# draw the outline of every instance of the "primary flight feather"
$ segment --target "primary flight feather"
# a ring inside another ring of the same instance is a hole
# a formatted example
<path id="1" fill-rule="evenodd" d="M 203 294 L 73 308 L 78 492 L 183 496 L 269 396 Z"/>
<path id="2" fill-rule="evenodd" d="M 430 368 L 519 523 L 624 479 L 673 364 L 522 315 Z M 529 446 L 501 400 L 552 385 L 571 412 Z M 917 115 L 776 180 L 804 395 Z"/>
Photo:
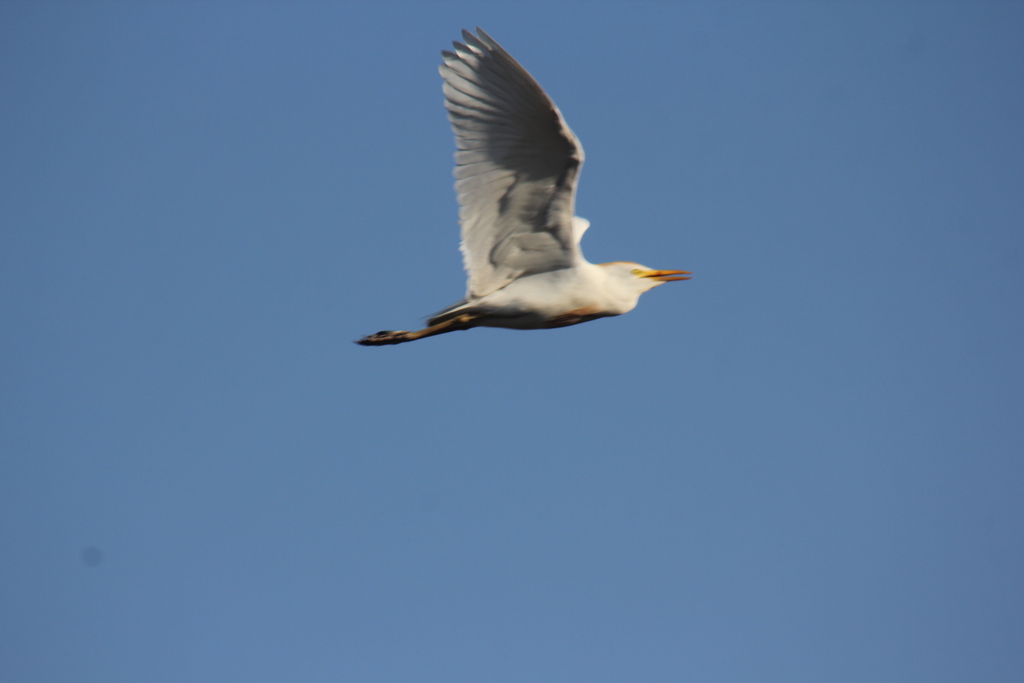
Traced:
<path id="1" fill-rule="evenodd" d="M 479 27 L 476 35 L 463 30 L 464 43 L 454 42 L 455 52 L 442 51 L 444 63 L 440 66 L 448 116 L 455 134 L 455 187 L 459 200 L 463 258 L 468 277 L 466 298 L 429 319 L 427 328 L 416 331 L 384 331 L 357 340 L 360 345 L 398 344 L 438 334 L 480 326 L 526 329 L 555 328 L 624 313 L 634 308 L 641 293 L 670 280 L 689 280 L 687 271 L 650 269 L 632 262 L 591 264 L 583 258 L 578 242 L 590 223 L 574 215 L 576 183 L 584 157 L 581 145 L 550 98 L 523 67 Z"/>

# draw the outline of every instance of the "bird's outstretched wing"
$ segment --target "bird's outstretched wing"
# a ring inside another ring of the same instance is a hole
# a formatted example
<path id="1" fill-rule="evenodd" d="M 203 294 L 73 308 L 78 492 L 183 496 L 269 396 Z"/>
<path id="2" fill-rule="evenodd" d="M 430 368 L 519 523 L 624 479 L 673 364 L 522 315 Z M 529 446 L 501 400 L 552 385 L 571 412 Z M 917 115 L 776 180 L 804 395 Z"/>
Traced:
<path id="1" fill-rule="evenodd" d="M 478 36 L 463 30 L 465 44 L 454 42 L 455 52 L 443 51 L 444 64 L 440 66 L 448 115 L 454 130 L 457 145 L 455 176 L 459 203 L 463 257 L 468 276 L 468 298 L 482 297 L 523 275 L 574 266 L 581 258 L 572 223 L 577 176 L 584 158 L 583 149 L 554 104 L 528 72 L 485 32 L 477 28 Z"/>

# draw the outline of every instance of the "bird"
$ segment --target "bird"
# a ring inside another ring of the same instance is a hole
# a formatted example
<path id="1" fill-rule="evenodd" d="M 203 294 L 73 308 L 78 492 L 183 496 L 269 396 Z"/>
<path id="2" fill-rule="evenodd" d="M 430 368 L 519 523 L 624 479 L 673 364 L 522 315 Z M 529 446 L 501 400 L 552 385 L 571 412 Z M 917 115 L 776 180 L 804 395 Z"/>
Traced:
<path id="1" fill-rule="evenodd" d="M 447 114 L 455 135 L 455 189 L 460 207 L 461 249 L 468 282 L 465 298 L 430 317 L 424 330 L 381 331 L 355 341 L 366 346 L 394 345 L 476 326 L 526 330 L 559 328 L 632 311 L 642 293 L 668 282 L 690 279 L 690 271 L 652 269 L 631 261 L 592 264 L 584 259 L 579 242 L 591 223 L 574 215 L 578 176 L 584 160 L 583 148 L 554 103 L 534 78 L 488 34 L 478 27 L 475 34 L 463 29 L 463 42 L 453 41 L 454 51 L 442 50 L 441 74 Z"/>

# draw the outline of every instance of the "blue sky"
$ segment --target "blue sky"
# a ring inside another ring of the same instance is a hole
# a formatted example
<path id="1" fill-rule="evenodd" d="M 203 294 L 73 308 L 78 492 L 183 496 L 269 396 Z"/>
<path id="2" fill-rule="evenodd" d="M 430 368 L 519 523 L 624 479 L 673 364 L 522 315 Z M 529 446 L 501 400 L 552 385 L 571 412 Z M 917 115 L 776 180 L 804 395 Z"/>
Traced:
<path id="1" fill-rule="evenodd" d="M 1024 678 L 1024 49 L 1024 5 L 1017 3 L 5 3 L 0 4 L 0 307 L 0 681 L 119 681 L 1006 681 Z M 381 329 L 409 329 L 464 294 L 451 172 L 453 140 L 442 108 L 438 52 L 476 24 L 502 43 L 549 91 L 587 150 L 576 210 L 594 224 L 582 243 L 590 261 L 626 260 L 694 271 L 694 280 L 658 288 L 628 315 L 555 331 L 470 330 L 391 348 L 360 348 L 350 341 Z"/>

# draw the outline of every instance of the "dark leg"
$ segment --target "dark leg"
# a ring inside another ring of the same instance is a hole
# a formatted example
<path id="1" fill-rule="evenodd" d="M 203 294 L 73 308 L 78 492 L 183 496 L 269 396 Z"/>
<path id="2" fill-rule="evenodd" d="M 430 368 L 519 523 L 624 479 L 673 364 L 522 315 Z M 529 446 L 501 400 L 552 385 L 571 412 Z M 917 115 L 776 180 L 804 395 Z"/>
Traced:
<path id="1" fill-rule="evenodd" d="M 453 331 L 467 329 L 476 326 L 472 323 L 475 317 L 469 314 L 465 314 L 417 331 L 383 331 L 365 337 L 354 342 L 361 345 L 385 345 L 398 344 Z"/>

